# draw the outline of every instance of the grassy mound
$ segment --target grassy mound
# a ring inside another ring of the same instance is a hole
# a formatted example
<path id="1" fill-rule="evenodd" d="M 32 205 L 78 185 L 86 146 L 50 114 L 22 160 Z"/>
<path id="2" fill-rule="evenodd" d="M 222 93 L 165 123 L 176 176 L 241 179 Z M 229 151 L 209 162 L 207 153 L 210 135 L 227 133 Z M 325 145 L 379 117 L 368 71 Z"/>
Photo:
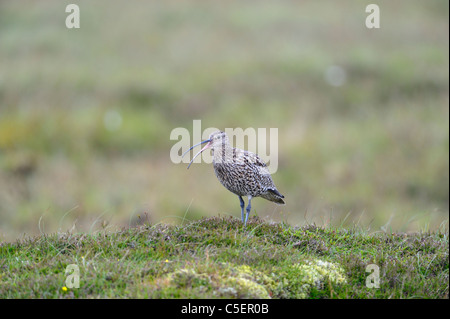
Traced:
<path id="1" fill-rule="evenodd" d="M 449 261 L 448 256 L 448 230 L 410 234 L 381 233 L 369 234 L 362 229 L 324 228 L 313 226 L 295 227 L 282 223 L 268 223 L 256 217 L 251 218 L 245 229 L 239 219 L 228 217 L 206 218 L 179 226 L 174 226 L 163 224 L 145 225 L 112 233 L 104 231 L 93 234 L 81 234 L 63 233 L 24 239 L 16 243 L 0 243 L 0 298 L 149 298 L 407 298 L 448 298 Z M 379 266 L 379 288 L 370 288 L 365 284 L 376 274 L 366 268 L 372 264 Z M 67 270 L 69 265 L 75 265 L 79 272 L 79 288 L 71 287 L 73 273 Z"/>

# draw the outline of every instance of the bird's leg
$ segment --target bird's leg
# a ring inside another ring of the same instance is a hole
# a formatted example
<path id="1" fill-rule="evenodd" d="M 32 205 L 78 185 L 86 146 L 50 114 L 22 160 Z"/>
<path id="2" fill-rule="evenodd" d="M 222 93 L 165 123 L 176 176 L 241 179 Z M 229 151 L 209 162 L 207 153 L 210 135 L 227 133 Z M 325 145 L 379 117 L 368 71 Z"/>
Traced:
<path id="1" fill-rule="evenodd" d="M 241 219 L 243 223 L 244 221 L 244 208 L 245 204 L 244 201 L 241 196 L 238 196 L 240 200 L 241 214 Z"/>
<path id="2" fill-rule="evenodd" d="M 247 222 L 249 215 L 249 214 L 251 210 L 251 201 L 252 197 L 250 196 L 248 196 L 248 205 L 246 209 L 246 216 L 244 224 L 245 227 Z"/>

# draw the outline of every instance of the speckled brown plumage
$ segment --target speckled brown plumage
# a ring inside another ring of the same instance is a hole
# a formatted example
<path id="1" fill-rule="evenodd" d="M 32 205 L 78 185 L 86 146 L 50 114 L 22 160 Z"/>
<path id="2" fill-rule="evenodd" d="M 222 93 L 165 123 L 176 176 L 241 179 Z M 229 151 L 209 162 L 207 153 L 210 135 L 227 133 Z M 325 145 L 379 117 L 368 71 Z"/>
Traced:
<path id="1" fill-rule="evenodd" d="M 242 221 L 246 224 L 251 207 L 251 199 L 254 197 L 261 197 L 278 204 L 285 204 L 283 195 L 279 192 L 274 184 L 268 169 L 266 165 L 257 154 L 247 151 L 232 147 L 229 143 L 228 136 L 223 132 L 219 131 L 211 134 L 209 139 L 201 143 L 208 143 L 201 151 L 196 154 L 192 160 L 207 148 L 211 148 L 214 170 L 217 177 L 221 184 L 230 191 L 238 196 L 240 200 Z M 247 214 L 244 221 L 244 204 L 242 196 L 247 196 L 249 201 L 247 208 Z"/>
<path id="2" fill-rule="evenodd" d="M 214 141 L 212 147 L 213 165 L 215 173 L 217 177 L 223 186 L 233 193 L 239 196 L 244 196 L 261 197 L 279 204 L 284 204 L 283 200 L 284 196 L 280 194 L 274 184 L 268 169 L 266 165 L 257 154 L 232 147 L 229 143 L 228 138 L 224 132 L 217 132 L 210 135 L 210 139 Z"/>

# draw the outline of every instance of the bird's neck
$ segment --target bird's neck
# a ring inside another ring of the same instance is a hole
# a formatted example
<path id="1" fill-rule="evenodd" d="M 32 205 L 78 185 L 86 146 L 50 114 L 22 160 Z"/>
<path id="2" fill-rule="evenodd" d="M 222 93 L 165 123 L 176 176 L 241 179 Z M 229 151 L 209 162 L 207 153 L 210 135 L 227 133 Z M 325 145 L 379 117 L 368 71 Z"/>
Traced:
<path id="1" fill-rule="evenodd" d="M 212 150 L 213 164 L 219 163 L 231 163 L 233 160 L 233 154 L 235 154 L 235 149 L 232 147 L 227 143 L 228 144 L 223 144 L 217 147 L 214 147 Z"/>

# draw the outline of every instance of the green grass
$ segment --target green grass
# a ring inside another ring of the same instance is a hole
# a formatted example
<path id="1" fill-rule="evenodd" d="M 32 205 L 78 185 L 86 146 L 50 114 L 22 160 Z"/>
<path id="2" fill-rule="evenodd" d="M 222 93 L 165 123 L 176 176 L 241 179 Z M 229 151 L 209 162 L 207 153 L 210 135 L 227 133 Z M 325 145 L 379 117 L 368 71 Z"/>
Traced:
<path id="1" fill-rule="evenodd" d="M 13 243 L 0 243 L 0 298 L 250 298 L 448 298 L 449 263 L 448 258 L 448 229 L 440 229 L 434 232 L 400 233 L 372 233 L 359 227 L 320 227 L 313 225 L 294 227 L 284 223 L 266 222 L 256 217 L 251 217 L 245 229 L 237 218 L 218 216 L 185 223 L 176 226 L 159 223 L 152 225 L 145 221 L 139 226 L 112 232 L 104 230 L 89 234 L 68 232 L 24 238 Z M 78 265 L 80 272 L 80 287 L 64 290 L 66 277 L 65 270 L 69 264 Z M 380 288 L 366 288 L 366 266 L 374 263 L 380 268 Z"/>

